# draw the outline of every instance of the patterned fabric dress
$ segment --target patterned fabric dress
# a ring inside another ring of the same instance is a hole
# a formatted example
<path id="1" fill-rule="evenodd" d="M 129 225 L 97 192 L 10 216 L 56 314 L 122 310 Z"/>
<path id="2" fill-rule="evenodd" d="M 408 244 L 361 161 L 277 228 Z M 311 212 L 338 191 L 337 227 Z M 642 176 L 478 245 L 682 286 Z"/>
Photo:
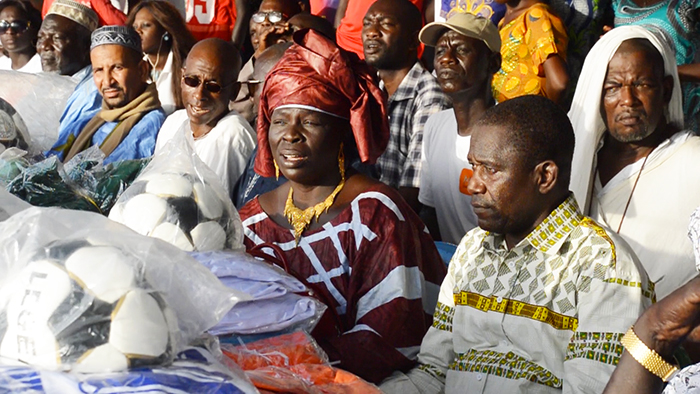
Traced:
<path id="1" fill-rule="evenodd" d="M 663 32 L 670 45 L 675 49 L 677 65 L 683 65 L 700 62 L 700 55 L 698 50 L 700 46 L 700 26 L 696 14 L 700 6 L 700 0 L 666 0 L 647 7 L 640 7 L 631 0 L 613 0 L 613 6 L 615 14 L 614 26 L 631 25 L 641 25 L 652 26 L 658 31 Z M 685 127 L 693 130 L 697 135 L 700 131 L 700 84 L 694 83 L 683 83 L 683 106 L 685 121 Z"/>
<path id="2" fill-rule="evenodd" d="M 332 360 L 341 360 L 339 367 L 354 373 L 369 381 L 377 383 L 395 370 L 407 370 L 413 366 L 423 337 L 430 325 L 440 283 L 445 275 L 446 269 L 424 225 L 394 190 L 383 184 L 377 184 L 356 197 L 348 207 L 320 229 L 305 232 L 297 247 L 292 231 L 277 224 L 263 211 L 256 197 L 240 210 L 245 236 L 245 244 L 248 249 L 264 242 L 276 244 L 283 250 L 291 270 L 295 271 L 333 303 L 328 306 L 337 312 L 341 321 L 340 333 L 319 333 L 318 329 L 313 334 Z"/>
<path id="3" fill-rule="evenodd" d="M 502 58 L 501 69 L 494 75 L 492 85 L 494 98 L 499 102 L 525 95 L 538 95 L 545 96 L 546 81 L 543 68 L 544 63 L 550 55 L 556 54 L 566 61 L 566 51 L 568 39 L 566 31 L 560 19 L 552 13 L 548 5 L 540 3 L 534 5 L 508 24 L 504 24 L 502 19 L 499 29 L 502 42 L 501 52 Z"/>
<path id="4" fill-rule="evenodd" d="M 525 238 L 509 250 L 503 236 L 475 228 L 464 237 L 450 263 L 448 274 L 442 285 L 433 323 L 422 344 L 419 360 L 421 366 L 402 376 L 398 375 L 383 384 L 381 389 L 388 394 L 423 393 L 601 393 L 619 360 L 623 350 L 620 340 L 624 333 L 653 301 L 653 288 L 642 268 L 617 236 L 581 214 L 575 199 L 571 195 Z"/>

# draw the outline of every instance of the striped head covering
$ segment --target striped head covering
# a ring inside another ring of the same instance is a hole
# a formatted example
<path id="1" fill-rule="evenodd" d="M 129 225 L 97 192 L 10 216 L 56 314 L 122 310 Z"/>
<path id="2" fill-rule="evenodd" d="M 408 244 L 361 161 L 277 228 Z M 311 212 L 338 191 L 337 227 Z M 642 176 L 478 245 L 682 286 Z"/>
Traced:
<path id="1" fill-rule="evenodd" d="M 71 20 L 86 28 L 91 32 L 95 30 L 99 25 L 99 20 L 97 15 L 90 7 L 71 0 L 55 0 L 51 5 L 46 15 L 59 15 Z"/>
<path id="2" fill-rule="evenodd" d="M 114 25 L 112 26 L 104 26 L 94 31 L 91 36 L 91 43 L 90 50 L 93 50 L 95 47 L 103 45 L 120 45 L 134 50 L 138 53 L 142 53 L 141 41 L 140 37 L 134 29 L 128 26 Z"/>

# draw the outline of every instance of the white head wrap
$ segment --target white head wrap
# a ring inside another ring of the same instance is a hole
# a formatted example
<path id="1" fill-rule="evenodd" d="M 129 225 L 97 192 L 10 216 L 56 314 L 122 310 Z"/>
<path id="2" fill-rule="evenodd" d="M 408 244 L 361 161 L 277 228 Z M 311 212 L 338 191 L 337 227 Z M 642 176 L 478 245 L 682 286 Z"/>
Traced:
<path id="1" fill-rule="evenodd" d="M 583 207 L 589 207 L 591 187 L 595 175 L 593 160 L 600 140 L 606 130 L 600 108 L 602 91 L 608 64 L 621 44 L 628 39 L 643 38 L 649 40 L 660 53 L 664 59 L 665 75 L 671 75 L 674 81 L 672 96 L 666 113 L 667 121 L 680 130 L 683 125 L 682 96 L 675 57 L 672 46 L 667 43 L 663 36 L 639 26 L 623 26 L 614 29 L 604 35 L 593 47 L 585 59 L 575 92 L 572 105 L 568 115 L 572 123 L 575 134 L 575 149 L 573 158 L 570 188 L 574 193 L 576 198 Z"/>

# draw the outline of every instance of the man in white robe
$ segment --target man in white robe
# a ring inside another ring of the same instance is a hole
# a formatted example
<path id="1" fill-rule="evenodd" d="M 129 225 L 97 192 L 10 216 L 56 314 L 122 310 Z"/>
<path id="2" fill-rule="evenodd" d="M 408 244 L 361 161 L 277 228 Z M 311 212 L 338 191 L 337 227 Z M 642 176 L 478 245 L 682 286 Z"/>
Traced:
<path id="1" fill-rule="evenodd" d="M 696 275 L 692 245 L 686 234 L 690 215 L 700 203 L 700 174 L 696 169 L 700 164 L 700 138 L 681 128 L 683 124 L 680 89 L 675 60 L 670 45 L 661 37 L 641 27 L 625 26 L 610 31 L 593 47 L 584 64 L 569 115 L 576 133 L 576 150 L 574 156 L 571 186 L 578 200 L 584 203 L 585 213 L 620 234 L 630 245 L 655 284 L 657 297 L 661 299 Z"/>
<path id="2" fill-rule="evenodd" d="M 182 96 L 186 108 L 175 112 L 168 117 L 160 130 L 156 144 L 156 154 L 172 139 L 183 134 L 201 160 L 206 164 L 219 176 L 225 189 L 229 194 L 244 170 L 247 162 L 256 145 L 256 137 L 255 132 L 245 119 L 235 111 L 228 111 L 228 103 L 236 94 L 240 85 L 237 80 L 241 62 L 237 49 L 229 43 L 219 39 L 207 39 L 196 44 L 188 55 L 183 72 L 182 85 Z"/>

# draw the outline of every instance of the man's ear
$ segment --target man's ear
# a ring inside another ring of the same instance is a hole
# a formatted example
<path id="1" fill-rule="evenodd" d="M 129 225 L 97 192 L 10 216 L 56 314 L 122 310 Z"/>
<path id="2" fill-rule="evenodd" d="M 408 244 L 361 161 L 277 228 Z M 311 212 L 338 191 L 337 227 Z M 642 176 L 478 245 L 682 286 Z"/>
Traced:
<path id="1" fill-rule="evenodd" d="M 417 51 L 420 45 L 419 34 L 419 30 L 411 33 L 410 39 L 409 50 L 415 50 Z"/>
<path id="2" fill-rule="evenodd" d="M 500 53 L 490 52 L 489 60 L 488 65 L 488 69 L 490 74 L 494 74 L 498 72 L 501 68 L 501 63 L 502 59 Z"/>
<path id="3" fill-rule="evenodd" d="M 139 67 L 141 72 L 141 79 L 144 83 L 148 82 L 150 75 L 149 71 L 150 67 L 148 63 L 145 60 L 141 59 L 139 63 Z"/>
<path id="4" fill-rule="evenodd" d="M 673 77 L 669 75 L 664 77 L 663 83 L 664 93 L 664 103 L 666 104 L 670 103 L 671 98 L 673 93 L 674 83 Z"/>
<path id="5" fill-rule="evenodd" d="M 538 189 L 541 194 L 547 194 L 556 187 L 559 179 L 559 169 L 556 163 L 551 160 L 547 160 L 538 164 L 534 169 L 535 179 Z"/>
<path id="6" fill-rule="evenodd" d="M 237 97 L 240 89 L 241 87 L 241 82 L 239 81 L 235 82 L 231 85 L 231 90 L 230 101 L 234 101 Z"/>

